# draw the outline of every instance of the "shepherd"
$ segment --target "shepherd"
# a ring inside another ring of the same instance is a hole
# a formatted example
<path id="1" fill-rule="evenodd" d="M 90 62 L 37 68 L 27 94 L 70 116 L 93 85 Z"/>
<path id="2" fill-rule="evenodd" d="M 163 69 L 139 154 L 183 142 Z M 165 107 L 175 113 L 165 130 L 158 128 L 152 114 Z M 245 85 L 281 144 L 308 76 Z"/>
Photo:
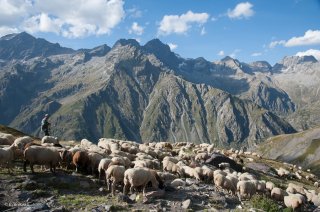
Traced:
<path id="1" fill-rule="evenodd" d="M 45 115 L 41 122 L 41 130 L 44 132 L 45 136 L 49 136 L 50 125 L 51 125 L 48 120 L 49 119 L 49 115 L 47 114 L 45 114 Z"/>

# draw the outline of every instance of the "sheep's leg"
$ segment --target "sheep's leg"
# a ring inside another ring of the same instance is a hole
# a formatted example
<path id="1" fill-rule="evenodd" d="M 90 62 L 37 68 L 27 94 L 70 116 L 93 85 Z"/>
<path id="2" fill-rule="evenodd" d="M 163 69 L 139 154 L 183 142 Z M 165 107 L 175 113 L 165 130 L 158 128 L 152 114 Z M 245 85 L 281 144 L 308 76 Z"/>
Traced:
<path id="1" fill-rule="evenodd" d="M 135 188 L 132 186 L 130 187 L 130 191 L 133 195 L 134 191 L 132 190 Z"/>
<path id="2" fill-rule="evenodd" d="M 146 192 L 146 186 L 148 185 L 144 185 L 143 188 L 143 196 L 145 196 Z"/>
<path id="3" fill-rule="evenodd" d="M 28 171 L 26 169 L 27 164 L 27 160 L 25 161 L 24 162 L 23 168 L 24 172 Z"/>
<path id="4" fill-rule="evenodd" d="M 106 179 L 107 189 L 109 192 L 110 190 L 110 183 L 109 179 Z"/>
<path id="5" fill-rule="evenodd" d="M 116 183 L 115 182 L 111 182 L 112 192 L 112 196 L 116 195 L 115 194 Z"/>
<path id="6" fill-rule="evenodd" d="M 30 168 L 32 173 L 34 173 L 33 165 L 30 161 Z"/>
<path id="7" fill-rule="evenodd" d="M 123 190 L 123 194 L 126 195 L 127 195 L 128 191 L 129 184 L 128 186 L 128 184 L 124 184 Z"/>
<path id="8" fill-rule="evenodd" d="M 102 175 L 101 170 L 99 170 L 99 181 L 101 181 Z"/>

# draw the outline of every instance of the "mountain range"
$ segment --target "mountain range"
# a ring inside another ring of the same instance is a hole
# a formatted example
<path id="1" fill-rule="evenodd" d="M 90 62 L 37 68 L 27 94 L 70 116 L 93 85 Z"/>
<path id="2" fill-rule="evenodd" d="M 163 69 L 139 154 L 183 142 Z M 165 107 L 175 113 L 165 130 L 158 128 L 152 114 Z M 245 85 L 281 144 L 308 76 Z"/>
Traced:
<path id="1" fill-rule="evenodd" d="M 203 58 L 187 59 L 181 57 L 170 50 L 169 46 L 157 39 L 151 40 L 142 46 L 134 39 L 120 39 L 111 47 L 103 45 L 90 49 L 82 49 L 76 50 L 65 48 L 22 32 L 18 34 L 11 34 L 0 38 L 0 123 L 40 137 L 40 123 L 44 113 L 49 113 L 52 133 L 64 140 L 87 138 L 95 142 L 101 137 L 109 137 L 132 140 L 139 142 L 160 141 L 187 141 L 197 143 L 207 142 L 222 146 L 248 146 L 274 135 L 285 134 L 312 128 L 318 125 L 320 120 L 319 106 L 320 72 L 320 62 L 311 56 L 299 57 L 295 56 L 287 57 L 273 66 L 264 61 L 244 63 L 230 57 L 226 57 L 219 61 L 210 62 Z"/>

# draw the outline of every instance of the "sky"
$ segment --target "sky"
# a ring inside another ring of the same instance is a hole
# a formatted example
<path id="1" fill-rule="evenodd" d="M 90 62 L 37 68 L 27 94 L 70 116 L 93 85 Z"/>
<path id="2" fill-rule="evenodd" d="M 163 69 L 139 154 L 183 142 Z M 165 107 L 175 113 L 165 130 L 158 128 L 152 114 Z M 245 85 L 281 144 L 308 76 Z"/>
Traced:
<path id="1" fill-rule="evenodd" d="M 36 37 L 40 37 L 54 43 L 58 43 L 62 46 L 75 49 L 86 48 L 92 48 L 104 44 L 112 47 L 116 41 L 122 38 L 134 38 L 142 45 L 150 40 L 156 38 L 169 45 L 172 51 L 185 58 L 194 58 L 203 57 L 207 60 L 212 61 L 220 60 L 226 56 L 230 56 L 243 62 L 248 62 L 264 60 L 272 64 L 281 61 L 283 57 L 295 55 L 301 56 L 306 55 L 314 55 L 320 62 L 320 0 L 250 0 L 246 1 L 230 0 L 66 0 L 0 0 L 0 36 L 25 31 Z"/>

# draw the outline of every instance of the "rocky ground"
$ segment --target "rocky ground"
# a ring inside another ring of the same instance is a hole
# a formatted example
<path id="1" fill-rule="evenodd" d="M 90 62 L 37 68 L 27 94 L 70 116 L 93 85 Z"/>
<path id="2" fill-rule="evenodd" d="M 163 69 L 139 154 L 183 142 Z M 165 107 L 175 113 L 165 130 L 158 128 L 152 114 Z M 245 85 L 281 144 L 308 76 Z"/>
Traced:
<path id="1" fill-rule="evenodd" d="M 165 191 L 158 192 L 159 197 L 155 197 L 143 198 L 141 193 L 133 194 L 129 194 L 129 196 L 123 196 L 120 187 L 114 197 L 106 190 L 106 186 L 95 177 L 82 175 L 69 170 L 58 169 L 55 175 L 47 170 L 42 170 L 38 167 L 35 174 L 31 174 L 29 169 L 25 174 L 22 169 L 22 162 L 18 161 L 13 174 L 8 174 L 7 170 L 3 169 L 0 170 L 0 211 L 96 211 L 94 212 L 103 211 L 284 211 L 290 211 L 290 209 L 285 209 L 283 203 L 273 201 L 264 194 L 256 195 L 250 200 L 240 202 L 237 197 L 215 188 L 213 183 L 198 182 L 191 178 L 183 179 L 186 185 L 175 188 L 171 186 L 166 186 Z M 273 167 L 277 166 L 281 163 L 274 161 L 265 161 L 253 162 L 247 163 L 246 166 L 261 179 L 271 180 L 280 187 L 284 187 L 290 181 L 276 177 L 273 171 Z M 306 205 L 302 211 L 313 211 L 317 209 L 312 205 Z M 308 188 L 312 188 L 312 184 L 305 181 L 293 182 L 302 184 Z"/>

